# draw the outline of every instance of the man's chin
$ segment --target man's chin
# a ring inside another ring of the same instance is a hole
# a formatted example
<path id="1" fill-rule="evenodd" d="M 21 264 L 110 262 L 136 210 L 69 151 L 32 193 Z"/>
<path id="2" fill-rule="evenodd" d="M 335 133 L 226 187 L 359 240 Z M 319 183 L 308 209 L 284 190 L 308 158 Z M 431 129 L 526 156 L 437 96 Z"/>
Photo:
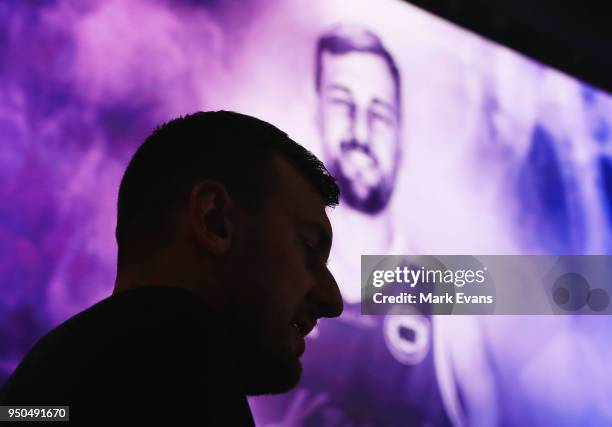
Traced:
<path id="1" fill-rule="evenodd" d="M 292 389 L 299 383 L 302 373 L 302 368 L 301 363 L 297 357 L 292 360 L 287 360 L 272 362 L 271 361 L 264 364 L 257 364 L 260 366 L 252 366 L 245 378 L 244 386 L 247 395 L 278 394 L 287 392 Z"/>
<path id="2" fill-rule="evenodd" d="M 384 210 L 388 203 L 390 198 L 391 192 L 385 190 L 382 178 L 372 183 L 363 181 L 359 178 L 355 177 L 349 177 L 340 163 L 337 162 L 331 166 L 330 172 L 337 180 L 340 190 L 340 194 L 344 203 L 350 207 L 359 211 L 369 214 L 376 214 Z"/>

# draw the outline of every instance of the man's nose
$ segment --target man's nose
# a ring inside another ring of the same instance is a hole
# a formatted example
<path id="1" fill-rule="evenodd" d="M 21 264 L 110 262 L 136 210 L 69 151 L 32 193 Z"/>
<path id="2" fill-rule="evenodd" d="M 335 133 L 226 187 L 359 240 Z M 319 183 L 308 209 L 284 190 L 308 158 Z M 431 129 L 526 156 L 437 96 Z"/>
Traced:
<path id="1" fill-rule="evenodd" d="M 368 121 L 367 112 L 361 109 L 357 108 L 353 119 L 351 129 L 352 137 L 355 142 L 360 145 L 367 146 L 369 145 L 369 126 Z"/>
<path id="2" fill-rule="evenodd" d="M 343 312 L 343 300 L 339 288 L 335 279 L 329 270 L 327 268 L 323 274 L 324 275 L 313 291 L 314 298 L 318 307 L 318 314 L 322 317 L 337 317 Z"/>

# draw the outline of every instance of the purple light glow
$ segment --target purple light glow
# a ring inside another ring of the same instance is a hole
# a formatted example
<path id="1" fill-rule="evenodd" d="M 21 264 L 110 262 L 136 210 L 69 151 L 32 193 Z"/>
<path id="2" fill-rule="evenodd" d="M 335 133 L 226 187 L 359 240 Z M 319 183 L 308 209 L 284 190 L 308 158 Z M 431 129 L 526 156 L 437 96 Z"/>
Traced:
<path id="1" fill-rule="evenodd" d="M 612 252 L 612 97 L 400 2 L 318 1 L 305 4 L 273 0 L 241 1 L 55 1 L 37 2 L 5 1 L 0 6 L 0 195 L 0 382 L 4 381 L 33 343 L 55 325 L 110 294 L 114 282 L 116 253 L 114 234 L 117 186 L 131 153 L 155 126 L 175 116 L 199 110 L 223 108 L 256 115 L 279 126 L 318 155 L 325 156 L 314 76 L 315 42 L 320 35 L 339 22 L 364 26 L 378 36 L 396 61 L 402 81 L 399 135 L 401 158 L 390 203 L 382 214 L 365 219 L 343 206 L 331 214 L 337 242 L 331 264 L 347 304 L 359 299 L 359 254 L 372 252 L 514 254 L 541 253 L 608 253 Z M 325 325 L 307 343 L 304 385 L 286 397 L 253 399 L 251 403 L 259 425 L 307 425 L 364 420 L 360 407 L 379 409 L 421 404 L 407 398 L 423 391 L 426 384 L 437 384 L 441 411 L 456 425 L 490 425 L 502 419 L 513 425 L 609 425 L 612 420 L 611 319 L 589 315 L 581 318 L 507 317 L 426 321 L 430 351 L 417 362 L 400 361 L 389 349 L 389 336 L 374 332 L 384 326 L 365 320 Z M 378 374 L 387 360 L 397 363 L 399 382 Z M 392 333 L 398 348 L 410 349 L 410 335 L 399 328 Z M 372 414 L 372 425 L 387 425 L 383 418 L 389 415 L 401 423 L 403 412 L 384 414 Z"/>

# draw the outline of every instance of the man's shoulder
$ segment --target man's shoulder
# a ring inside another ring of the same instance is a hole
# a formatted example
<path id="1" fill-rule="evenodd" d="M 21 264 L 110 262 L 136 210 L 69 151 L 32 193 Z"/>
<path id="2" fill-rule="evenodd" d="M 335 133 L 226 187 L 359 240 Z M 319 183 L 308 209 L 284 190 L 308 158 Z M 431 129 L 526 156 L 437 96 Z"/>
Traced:
<path id="1" fill-rule="evenodd" d="M 166 286 L 144 286 L 113 295 L 74 316 L 56 328 L 51 336 L 62 337 L 75 333 L 98 331 L 101 335 L 118 333 L 131 330 L 142 332 L 149 329 L 156 329 L 159 333 L 170 327 L 180 326 L 191 329 L 200 328 L 211 328 L 217 325 L 218 321 L 199 296 L 192 292 L 183 289 Z M 161 325 L 168 325 L 160 330 Z"/>
<path id="2" fill-rule="evenodd" d="M 100 411 L 105 411 L 104 419 L 110 422 L 122 420 L 135 421 L 139 419 L 178 420 L 176 425 L 190 425 L 204 413 L 212 411 L 217 425 L 250 425 L 250 412 L 239 385 L 231 355 L 218 321 L 195 295 L 187 291 L 160 287 L 146 287 L 112 296 L 71 318 L 42 338 L 24 359 L 3 390 L 3 403 L 39 404 L 66 404 L 71 406 L 71 419 L 88 421 L 76 423 L 90 425 Z"/>
<path id="3" fill-rule="evenodd" d="M 214 343 L 223 336 L 216 325 L 216 321 L 196 295 L 184 290 L 158 286 L 150 286 L 128 291 L 110 297 L 74 316 L 55 328 L 37 342 L 21 363 L 6 385 L 18 394 L 23 394 L 17 390 L 29 389 L 26 394 L 44 394 L 47 387 L 53 388 L 60 395 L 63 388 L 68 396 L 77 388 L 81 393 L 96 392 L 93 388 L 89 391 L 87 384 L 97 383 L 99 387 L 113 387 L 112 382 L 117 381 L 127 384 L 137 381 L 142 383 L 143 377 L 156 374 L 162 381 L 169 366 L 181 363 L 181 367 L 195 361 L 182 355 L 199 353 L 210 359 L 217 353 L 206 348 L 207 343 Z M 210 348 L 218 349 L 216 345 Z"/>
<path id="4" fill-rule="evenodd" d="M 90 347 L 95 348 L 115 344 L 122 344 L 124 351 L 136 344 L 142 345 L 145 339 L 154 338 L 158 341 L 215 331 L 219 327 L 218 321 L 197 295 L 186 290 L 164 286 L 146 286 L 113 295 L 70 318 L 52 330 L 35 345 L 33 350 L 41 351 L 69 347 L 75 352 L 86 352 Z"/>

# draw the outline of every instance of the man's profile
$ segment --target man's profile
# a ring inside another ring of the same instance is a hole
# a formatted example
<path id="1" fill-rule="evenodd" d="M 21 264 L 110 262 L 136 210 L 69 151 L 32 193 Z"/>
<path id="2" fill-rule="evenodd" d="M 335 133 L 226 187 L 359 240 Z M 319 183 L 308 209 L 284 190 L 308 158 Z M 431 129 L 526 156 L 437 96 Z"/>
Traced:
<path id="1" fill-rule="evenodd" d="M 395 226 L 391 203 L 398 179 L 402 152 L 402 77 L 395 58 L 379 36 L 367 28 L 353 24 L 339 24 L 322 33 L 316 40 L 314 52 L 314 87 L 316 94 L 316 123 L 322 145 L 323 158 L 332 175 L 337 178 L 343 204 L 330 215 L 336 236 L 344 236 L 334 244 L 330 266 L 339 279 L 345 310 L 337 322 L 321 322 L 309 341 L 310 352 L 303 357 L 304 379 L 292 393 L 271 399 L 259 399 L 252 402 L 257 419 L 263 426 L 282 425 L 286 427 L 335 426 L 451 425 L 440 390 L 433 348 L 432 318 L 417 311 L 411 316 L 362 316 L 360 303 L 362 291 L 359 264 L 361 254 L 402 254 L 410 250 L 402 233 Z M 334 365 L 327 363 L 330 353 L 334 353 Z"/>
<path id="2" fill-rule="evenodd" d="M 326 264 L 333 233 L 324 208 L 338 204 L 338 187 L 319 160 L 277 128 L 258 119 L 236 113 L 221 111 L 197 113 L 168 122 L 151 134 L 134 155 L 124 175 L 119 190 L 116 236 L 119 250 L 116 285 L 112 296 L 71 318 L 41 339 L 24 359 L 0 393 L 0 404 L 69 405 L 72 422 L 87 425 L 121 422 L 166 422 L 175 425 L 253 425 L 245 394 L 282 393 L 297 385 L 301 374 L 300 356 L 305 350 L 304 338 L 322 317 L 337 317 L 343 309 L 338 287 Z"/>
<path id="3" fill-rule="evenodd" d="M 316 123 L 322 146 L 323 160 L 339 184 L 342 204 L 329 215 L 337 238 L 329 264 L 339 283 L 345 310 L 337 321 L 329 322 L 322 321 L 308 338 L 309 351 L 302 359 L 304 379 L 291 393 L 270 398 L 251 400 L 257 422 L 266 427 L 281 425 L 287 427 L 334 426 L 461 425 L 464 419 L 475 425 L 490 425 L 491 399 L 483 397 L 490 388 L 479 386 L 488 381 L 487 371 L 479 369 L 486 364 L 471 351 L 465 356 L 463 336 L 469 336 L 476 343 L 479 337 L 473 327 L 467 328 L 465 319 L 446 321 L 440 316 L 433 316 L 431 308 L 426 304 L 415 306 L 412 315 L 361 316 L 361 298 L 360 255 L 365 254 L 417 254 L 414 240 L 396 221 L 401 210 L 411 206 L 410 199 L 398 200 L 396 191 L 406 142 L 403 138 L 402 75 L 395 56 L 377 33 L 356 24 L 341 23 L 323 32 L 315 41 L 313 86 L 316 96 Z M 469 418 L 464 418 L 464 407 L 469 408 Z M 329 363 L 329 354 L 333 354 L 333 363 Z M 473 380 L 478 372 L 479 381 Z"/>

